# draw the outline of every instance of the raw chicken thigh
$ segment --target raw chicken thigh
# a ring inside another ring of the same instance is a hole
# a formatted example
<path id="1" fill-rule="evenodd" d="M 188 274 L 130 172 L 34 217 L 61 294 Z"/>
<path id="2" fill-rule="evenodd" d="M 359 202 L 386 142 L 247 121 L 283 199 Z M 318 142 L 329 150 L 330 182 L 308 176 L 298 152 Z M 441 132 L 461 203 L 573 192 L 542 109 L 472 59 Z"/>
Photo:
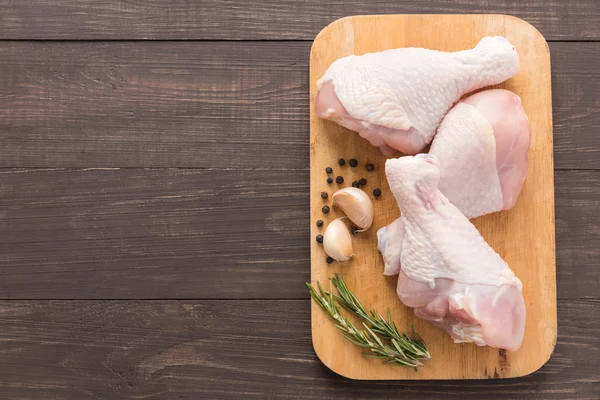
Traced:
<path id="1" fill-rule="evenodd" d="M 397 150 L 407 154 L 416 154 L 430 143 L 443 117 L 456 101 L 464 94 L 482 87 L 500 83 L 514 76 L 519 71 L 519 60 L 516 50 L 509 41 L 501 36 L 483 38 L 474 49 L 451 53 L 419 48 L 402 48 L 357 56 L 353 55 L 336 60 L 317 83 L 318 92 L 315 101 L 315 111 L 318 116 L 332 120 L 349 129 L 356 131 L 389 156 Z"/>
<path id="2" fill-rule="evenodd" d="M 497 89 L 479 92 L 456 104 L 443 119 L 432 144 L 430 154 L 437 156 L 441 165 L 441 177 L 439 189 L 467 218 L 473 218 L 497 211 L 509 209 L 514 206 L 522 188 L 527 173 L 530 138 L 530 130 L 528 120 L 519 97 L 508 90 Z"/>
<path id="3" fill-rule="evenodd" d="M 400 251 L 397 257 L 402 266 L 398 281 L 397 292 L 402 303 L 415 309 L 415 314 L 449 333 L 455 342 L 472 342 L 480 346 L 487 345 L 515 351 L 519 348 L 523 339 L 526 314 L 521 282 L 496 252 L 486 243 L 477 230 L 469 221 L 438 189 L 441 174 L 439 160 L 434 155 L 421 154 L 386 161 L 386 173 L 390 187 L 402 212 L 401 218 L 388 227 L 389 232 L 397 232 Z"/>

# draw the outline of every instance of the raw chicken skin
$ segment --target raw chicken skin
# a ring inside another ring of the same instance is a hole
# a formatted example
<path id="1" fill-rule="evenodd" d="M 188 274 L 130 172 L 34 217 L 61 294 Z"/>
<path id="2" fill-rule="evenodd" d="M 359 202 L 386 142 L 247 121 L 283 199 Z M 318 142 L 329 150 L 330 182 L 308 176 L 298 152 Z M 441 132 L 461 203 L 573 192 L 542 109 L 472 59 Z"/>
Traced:
<path id="1" fill-rule="evenodd" d="M 353 55 L 336 60 L 317 83 L 318 92 L 315 101 L 315 111 L 318 116 L 332 120 L 349 129 L 356 131 L 389 156 L 396 150 L 408 154 L 418 153 L 431 141 L 444 115 L 462 95 L 482 87 L 500 83 L 514 76 L 519 71 L 519 60 L 517 52 L 510 42 L 502 37 L 483 37 L 474 49 L 451 53 L 419 48 L 401 48 L 357 56 Z"/>
<path id="2" fill-rule="evenodd" d="M 401 217 L 388 225 L 379 229 L 377 233 L 378 243 L 378 250 L 382 255 L 384 262 L 384 274 L 390 276 L 399 274 L 401 269 L 401 257 L 405 235 L 405 226 L 404 221 Z"/>
<path id="3" fill-rule="evenodd" d="M 473 218 L 489 213 L 512 208 L 521 191 L 528 167 L 528 153 L 530 138 L 529 125 L 519 97 L 508 90 L 496 89 L 479 92 L 456 104 L 444 118 L 432 144 L 430 154 L 437 156 L 441 165 L 441 177 L 438 189 L 468 218 Z M 394 275 L 400 272 L 400 257 L 404 235 L 404 224 L 400 218 L 394 222 L 378 231 L 378 247 L 383 257 L 385 265 L 384 275 Z"/>
<path id="4" fill-rule="evenodd" d="M 390 226 L 400 229 L 401 250 L 398 257 L 402 266 L 397 287 L 398 296 L 404 304 L 415 309 L 415 315 L 431 322 L 448 332 L 456 342 L 472 342 L 478 345 L 488 345 L 514 351 L 520 347 L 524 333 L 526 315 L 521 282 L 497 253 L 486 243 L 477 230 L 469 221 L 438 189 L 441 174 L 439 160 L 434 155 L 421 154 L 386 161 L 386 173 L 390 187 L 402 212 L 401 219 Z"/>
<path id="5" fill-rule="evenodd" d="M 514 206 L 522 188 L 527 173 L 530 138 L 530 130 L 527 117 L 522 106 L 521 99 L 511 91 L 498 89 L 479 92 L 456 104 L 443 119 L 432 144 L 430 154 L 437 156 L 441 164 L 441 177 L 439 189 L 467 218 L 473 218 L 497 211 L 509 209 Z"/>

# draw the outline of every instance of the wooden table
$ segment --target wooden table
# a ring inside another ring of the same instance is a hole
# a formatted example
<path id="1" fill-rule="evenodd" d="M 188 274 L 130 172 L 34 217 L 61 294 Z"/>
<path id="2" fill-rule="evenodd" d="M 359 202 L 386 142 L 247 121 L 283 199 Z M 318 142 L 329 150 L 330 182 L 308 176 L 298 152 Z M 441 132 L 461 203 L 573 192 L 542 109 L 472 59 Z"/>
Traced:
<path id="1" fill-rule="evenodd" d="M 84 399 L 415 398 L 599 399 L 600 395 L 600 127 L 600 9 L 596 0 L 552 0 L 487 2 L 438 0 L 389 2 L 348 1 L 331 3 L 325 1 L 79 0 L 0 0 L 0 333 L 0 399 Z M 346 14 L 495 12 L 516 15 L 535 25 L 550 42 L 553 74 L 559 335 L 555 353 L 547 365 L 529 377 L 512 380 L 421 382 L 359 382 L 342 379 L 323 366 L 313 352 L 310 335 L 309 297 L 303 283 L 309 279 L 308 60 L 312 37 L 329 22 Z"/>

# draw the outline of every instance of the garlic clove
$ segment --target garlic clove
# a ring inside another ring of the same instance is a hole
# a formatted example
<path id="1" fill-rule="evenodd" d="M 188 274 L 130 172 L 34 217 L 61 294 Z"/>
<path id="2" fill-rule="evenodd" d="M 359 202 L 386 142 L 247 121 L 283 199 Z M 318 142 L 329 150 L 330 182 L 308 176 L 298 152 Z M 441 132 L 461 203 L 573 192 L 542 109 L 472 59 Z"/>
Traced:
<path id="1" fill-rule="evenodd" d="M 338 218 L 331 222 L 324 233 L 323 242 L 324 249 L 328 256 L 338 261 L 345 261 L 351 258 L 354 254 L 350 232 L 342 220 L 344 218 Z"/>
<path id="2" fill-rule="evenodd" d="M 363 190 L 353 187 L 349 187 L 338 190 L 332 197 L 333 204 L 341 209 L 347 215 L 349 219 L 361 229 L 361 231 L 367 230 L 371 225 L 373 221 L 373 205 L 371 200 L 367 194 Z"/>

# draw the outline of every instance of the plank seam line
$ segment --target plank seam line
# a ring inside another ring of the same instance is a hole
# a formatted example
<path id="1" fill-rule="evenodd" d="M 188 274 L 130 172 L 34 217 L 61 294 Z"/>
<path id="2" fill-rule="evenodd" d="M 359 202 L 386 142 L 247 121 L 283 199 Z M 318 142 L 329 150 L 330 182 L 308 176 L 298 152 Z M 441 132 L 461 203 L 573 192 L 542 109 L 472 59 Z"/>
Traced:
<path id="1" fill-rule="evenodd" d="M 256 301 L 265 302 L 269 301 L 286 302 L 308 302 L 310 297 L 304 298 L 0 298 L 0 301 L 15 302 L 23 301 L 52 302 L 66 301 L 71 302 L 79 301 L 94 302 L 131 302 L 152 301 L 171 302 L 194 301 L 213 302 L 248 301 Z M 558 297 L 557 302 L 578 302 L 598 303 L 600 302 L 600 298 L 570 298 Z"/>
<path id="2" fill-rule="evenodd" d="M 134 167 L 127 166 L 123 167 L 42 167 L 30 167 L 26 166 L 22 167 L 8 166 L 6 167 L 0 167 L 0 173 L 10 173 L 11 170 L 17 173 L 27 172 L 29 170 L 37 172 L 48 171 L 48 172 L 67 171 L 94 172 L 108 172 L 122 170 L 146 170 L 150 171 L 159 170 L 189 170 L 212 171 L 216 171 L 220 172 L 227 171 L 263 171 L 284 172 L 288 171 L 293 172 L 306 172 L 310 171 L 310 168 L 229 168 L 199 167 L 150 167 L 146 166 Z"/>
<path id="3" fill-rule="evenodd" d="M 16 173 L 21 172 L 25 172 L 29 170 L 37 172 L 46 171 L 70 171 L 93 172 L 127 170 L 147 170 L 151 171 L 158 170 L 189 170 L 212 171 L 263 171 L 284 172 L 289 171 L 306 172 L 310 171 L 310 168 L 226 168 L 173 166 L 167 167 L 136 166 L 108 167 L 47 167 L 13 166 L 0 167 L 0 173 L 8 173 L 12 170 Z M 584 168 L 576 168 L 554 167 L 554 171 L 600 171 L 600 167 Z"/>
<path id="4" fill-rule="evenodd" d="M 54 42 L 58 43 L 67 42 L 79 42 L 83 43 L 106 42 L 183 42 L 202 42 L 213 43 L 234 42 L 241 43 L 282 42 L 313 42 L 313 39 L 290 39 L 286 38 L 278 39 L 237 39 L 233 38 L 229 39 L 109 39 L 44 39 L 22 38 L 1 38 L 0 42 Z M 591 39 L 583 38 L 581 39 L 547 39 L 547 43 L 593 43 L 600 42 L 600 38 Z"/>

